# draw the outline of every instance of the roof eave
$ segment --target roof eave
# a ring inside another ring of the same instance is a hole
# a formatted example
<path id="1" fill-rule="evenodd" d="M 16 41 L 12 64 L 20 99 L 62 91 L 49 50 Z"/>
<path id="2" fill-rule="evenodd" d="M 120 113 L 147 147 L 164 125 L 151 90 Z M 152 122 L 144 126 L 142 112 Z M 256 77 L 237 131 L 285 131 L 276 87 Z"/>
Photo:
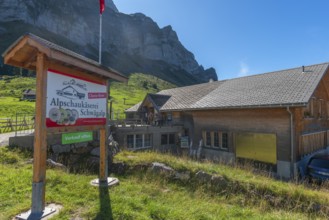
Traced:
<path id="1" fill-rule="evenodd" d="M 226 110 L 245 109 L 251 109 L 274 108 L 278 108 L 297 107 L 306 107 L 308 103 L 307 102 L 305 103 L 291 103 L 279 104 L 263 105 L 259 105 L 241 106 L 233 106 L 217 107 L 213 107 L 197 108 L 193 108 L 175 109 L 160 109 L 160 112 L 164 112 L 183 111 L 195 111 L 214 110 Z"/>
<path id="2" fill-rule="evenodd" d="M 31 65 L 26 65 L 26 63 L 19 63 L 13 60 L 14 55 L 24 48 L 30 48 L 34 50 L 42 53 L 46 55 L 50 61 L 62 63 L 62 64 L 71 66 L 82 71 L 87 71 L 99 75 L 99 76 L 108 78 L 123 82 L 127 82 L 128 78 L 117 71 L 113 69 L 104 66 L 94 61 L 74 52 L 55 44 L 48 42 L 52 45 L 47 45 L 44 41 L 49 42 L 32 34 L 28 33 L 20 37 L 13 43 L 1 54 L 4 59 L 4 63 L 15 66 L 22 67 L 30 69 L 35 69 L 35 66 Z M 32 62 L 31 57 L 29 61 Z"/>

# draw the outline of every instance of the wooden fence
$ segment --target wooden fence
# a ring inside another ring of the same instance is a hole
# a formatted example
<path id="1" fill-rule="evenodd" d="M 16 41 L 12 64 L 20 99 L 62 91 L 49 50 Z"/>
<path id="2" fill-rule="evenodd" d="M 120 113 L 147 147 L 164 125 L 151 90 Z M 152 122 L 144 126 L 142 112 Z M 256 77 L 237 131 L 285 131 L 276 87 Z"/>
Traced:
<path id="1" fill-rule="evenodd" d="M 300 143 L 299 150 L 300 156 L 304 156 L 311 153 L 324 148 L 327 147 L 329 138 L 329 131 L 320 131 L 322 132 L 318 132 L 309 134 L 301 135 L 300 138 Z"/>

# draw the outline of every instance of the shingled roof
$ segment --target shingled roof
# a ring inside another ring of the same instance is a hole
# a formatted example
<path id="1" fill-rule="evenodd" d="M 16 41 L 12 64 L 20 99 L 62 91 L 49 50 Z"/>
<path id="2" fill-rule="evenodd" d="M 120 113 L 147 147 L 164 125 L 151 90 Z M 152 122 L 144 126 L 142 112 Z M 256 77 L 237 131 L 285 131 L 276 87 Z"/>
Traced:
<path id="1" fill-rule="evenodd" d="M 129 79 L 117 71 L 109 67 L 104 66 L 95 61 L 85 57 L 72 51 L 30 33 L 28 33 L 18 38 L 15 42 L 10 45 L 2 55 L 4 58 L 4 63 L 7 64 L 18 67 L 22 67 L 27 69 L 36 70 L 36 58 L 38 51 L 46 55 L 48 60 L 54 63 L 63 65 L 80 71 L 98 75 L 102 77 L 110 78 L 119 81 L 125 82 Z"/>
<path id="2" fill-rule="evenodd" d="M 304 67 L 304 72 L 302 67 L 278 71 L 256 75 L 233 79 L 183 87 L 160 91 L 158 94 L 171 96 L 160 109 L 162 111 L 203 110 L 208 109 L 226 109 L 243 108 L 293 106 L 306 106 L 324 74 L 327 70 L 329 63 L 323 63 Z M 127 110 L 127 112 L 135 111 L 137 107 L 133 106 L 132 108 Z M 136 104 L 140 105 L 141 103 Z"/>
<path id="3" fill-rule="evenodd" d="M 148 96 L 150 99 L 154 104 L 155 105 L 160 108 L 166 103 L 171 96 L 170 95 L 154 94 L 148 94 Z"/>

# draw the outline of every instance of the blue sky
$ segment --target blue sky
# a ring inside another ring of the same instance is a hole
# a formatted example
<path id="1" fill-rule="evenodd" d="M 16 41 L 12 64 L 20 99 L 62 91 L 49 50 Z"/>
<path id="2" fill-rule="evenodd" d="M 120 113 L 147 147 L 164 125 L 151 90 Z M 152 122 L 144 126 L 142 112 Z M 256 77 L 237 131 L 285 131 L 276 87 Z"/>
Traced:
<path id="1" fill-rule="evenodd" d="M 216 69 L 219 79 L 226 79 L 290 68 L 306 65 L 329 62 L 329 0 L 323 0 L 194 0 L 113 0 L 119 11 L 127 14 L 141 12 L 150 17 L 161 27 L 171 25 L 176 32 L 183 45 L 195 55 L 197 61 L 206 68 L 212 67 Z"/>

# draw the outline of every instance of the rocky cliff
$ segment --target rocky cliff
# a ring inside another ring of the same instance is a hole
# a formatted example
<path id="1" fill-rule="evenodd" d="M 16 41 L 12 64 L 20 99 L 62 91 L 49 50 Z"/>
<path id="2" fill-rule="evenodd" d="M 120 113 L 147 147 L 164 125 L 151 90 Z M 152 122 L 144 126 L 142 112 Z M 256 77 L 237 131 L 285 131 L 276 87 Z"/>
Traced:
<path id="1" fill-rule="evenodd" d="M 103 14 L 103 37 L 102 64 L 113 67 L 125 74 L 136 72 L 141 72 L 155 75 L 178 85 L 185 85 L 198 83 L 207 81 L 211 78 L 217 81 L 217 75 L 213 68 L 206 70 L 200 65 L 196 61 L 193 54 L 186 49 L 180 42 L 175 31 L 169 26 L 161 28 L 150 18 L 140 13 L 128 15 L 119 12 L 111 0 L 106 0 L 106 8 Z M 4 51 L 14 40 L 26 32 L 30 32 L 61 45 L 95 60 L 98 60 L 99 24 L 99 8 L 98 1 L 82 0 L 77 1 L 57 0 L 39 1 L 41 0 L 0 0 L 0 52 Z"/>

